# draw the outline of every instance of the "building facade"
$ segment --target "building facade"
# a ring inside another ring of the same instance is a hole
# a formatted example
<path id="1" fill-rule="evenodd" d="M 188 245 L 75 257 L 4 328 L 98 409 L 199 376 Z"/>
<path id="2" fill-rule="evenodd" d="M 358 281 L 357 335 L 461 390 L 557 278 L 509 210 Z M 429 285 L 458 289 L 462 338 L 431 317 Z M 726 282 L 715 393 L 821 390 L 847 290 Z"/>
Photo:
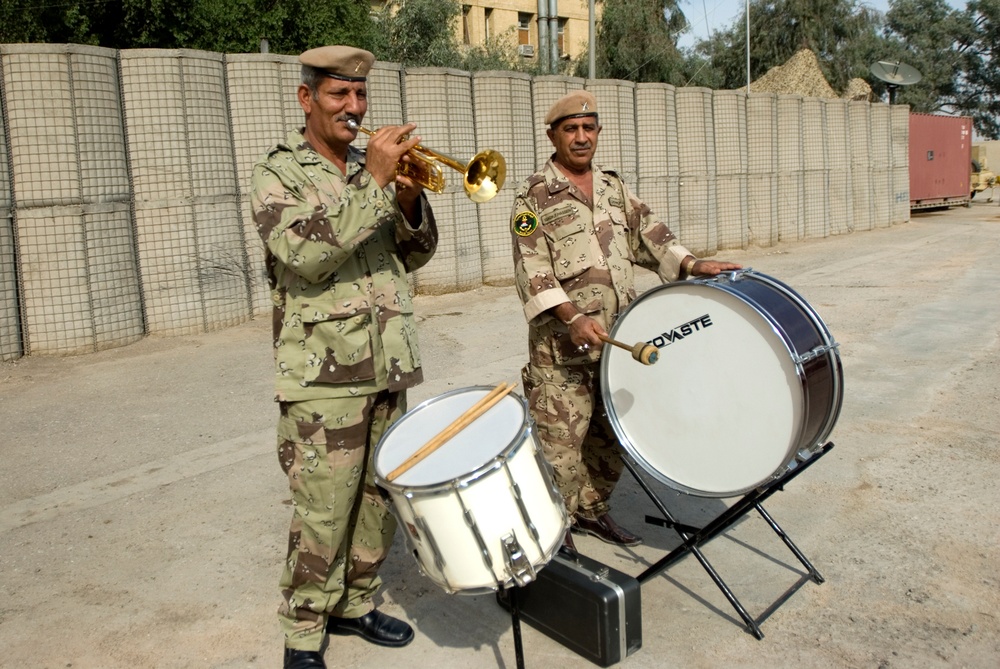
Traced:
<path id="1" fill-rule="evenodd" d="M 550 16 L 554 7 L 556 16 L 558 53 L 561 60 L 571 60 L 586 52 L 589 38 L 589 0 L 464 0 L 461 4 L 462 14 L 455 28 L 460 43 L 472 46 L 482 46 L 492 39 L 503 38 L 506 34 L 517 46 L 518 57 L 530 61 L 538 62 L 541 55 L 539 32 L 539 4 L 543 5 L 546 17 Z M 595 21 L 599 19 L 602 2 L 598 0 L 595 4 Z M 385 1 L 373 0 L 373 8 L 384 6 Z M 546 21 L 546 27 L 543 33 L 547 33 L 551 21 Z"/>
<path id="2" fill-rule="evenodd" d="M 572 59 L 585 52 L 588 44 L 589 22 L 589 0 L 499 0 L 469 0 L 462 3 L 462 20 L 459 29 L 462 43 L 470 45 L 480 45 L 497 36 L 507 34 L 517 41 L 519 57 L 538 60 L 540 52 L 539 27 L 539 2 L 546 6 L 547 15 L 555 5 L 558 29 L 557 38 L 559 58 Z"/>

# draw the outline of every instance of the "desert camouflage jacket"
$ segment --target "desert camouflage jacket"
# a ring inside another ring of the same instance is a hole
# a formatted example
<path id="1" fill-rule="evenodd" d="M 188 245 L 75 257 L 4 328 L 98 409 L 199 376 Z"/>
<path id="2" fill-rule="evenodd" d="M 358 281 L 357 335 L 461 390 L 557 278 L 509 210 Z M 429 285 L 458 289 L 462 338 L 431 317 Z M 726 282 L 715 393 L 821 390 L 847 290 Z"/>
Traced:
<path id="1" fill-rule="evenodd" d="M 273 305 L 273 327 L 277 401 L 343 397 L 408 388 L 423 380 L 408 273 L 426 264 L 437 247 L 437 229 L 429 204 L 423 199 L 419 227 L 411 229 L 397 206 L 393 188 L 381 189 L 364 168 L 364 154 L 351 146 L 348 154 L 346 179 L 335 165 L 314 151 L 299 131 L 292 131 L 285 142 L 274 147 L 253 167 L 252 184 L 252 217 L 265 246 L 265 257 Z"/>
<path id="2" fill-rule="evenodd" d="M 593 204 L 562 174 L 550 158 L 542 169 L 527 179 L 517 191 L 511 217 L 515 282 L 529 327 L 529 348 L 531 363 L 540 366 L 593 363 L 599 359 L 600 349 L 580 353 L 570 341 L 568 327 L 551 315 L 550 308 L 569 301 L 581 312 L 595 319 L 609 332 L 617 316 L 636 296 L 634 284 L 634 264 L 657 272 L 663 282 L 679 278 L 681 261 L 689 254 L 672 233 L 628 187 L 616 172 L 593 166 Z"/>

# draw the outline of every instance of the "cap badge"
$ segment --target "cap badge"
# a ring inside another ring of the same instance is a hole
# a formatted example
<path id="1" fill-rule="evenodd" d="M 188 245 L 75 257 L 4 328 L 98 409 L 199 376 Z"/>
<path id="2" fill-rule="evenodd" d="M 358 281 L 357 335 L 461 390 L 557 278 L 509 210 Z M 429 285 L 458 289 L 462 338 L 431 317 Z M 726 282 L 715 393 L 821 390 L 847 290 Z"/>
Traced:
<path id="1" fill-rule="evenodd" d="M 363 65 L 363 60 L 359 59 L 356 64 L 355 70 L 355 73 L 359 72 Z"/>
<path id="2" fill-rule="evenodd" d="M 583 102 L 582 105 L 582 111 L 587 111 L 589 107 L 589 103 L 587 102 Z"/>

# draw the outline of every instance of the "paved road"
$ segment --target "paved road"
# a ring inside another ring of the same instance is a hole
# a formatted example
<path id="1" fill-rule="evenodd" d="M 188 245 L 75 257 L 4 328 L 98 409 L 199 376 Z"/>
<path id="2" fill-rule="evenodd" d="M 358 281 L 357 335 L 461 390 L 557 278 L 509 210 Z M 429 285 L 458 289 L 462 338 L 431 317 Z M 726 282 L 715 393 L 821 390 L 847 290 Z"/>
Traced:
<path id="1" fill-rule="evenodd" d="M 805 579 L 801 567 L 758 515 L 751 514 L 704 548 L 707 557 L 762 626 L 766 638 L 754 639 L 696 560 L 689 557 L 643 585 L 643 647 L 621 667 L 994 667 L 1000 654 L 997 434 L 1000 430 L 1000 298 L 1000 207 L 979 201 L 970 208 L 915 214 L 911 222 L 888 229 L 720 254 L 780 279 L 800 292 L 824 319 L 841 347 L 846 393 L 831 452 L 765 505 L 827 579 L 821 586 Z M 278 576 L 289 515 L 286 485 L 272 452 L 273 426 L 267 322 L 265 318 L 227 331 L 172 339 L 150 338 L 129 347 L 75 358 L 30 359 L 0 365 L 0 456 L 0 667 L 121 667 L 277 667 L 281 644 L 274 616 Z M 515 667 L 511 621 L 489 596 L 448 596 L 420 574 L 398 538 L 386 567 L 381 607 L 414 623 L 419 637 L 405 650 L 379 649 L 356 639 L 335 639 L 327 656 L 331 667 Z M 524 361 L 525 328 L 511 287 L 417 299 L 427 382 L 411 394 L 411 406 L 453 388 L 515 380 Z M 635 575 L 678 545 L 675 534 L 642 522 L 656 509 L 628 474 L 613 500 L 619 521 L 646 536 L 645 544 L 631 551 L 580 538 L 581 551 Z M 526 667 L 579 667 L 577 656 L 527 626 L 523 629 Z M 684 496 L 656 483 L 658 493 L 682 521 L 698 525 L 718 514 L 728 500 Z M 718 369 L 718 378 L 733 383 L 733 370 Z M 752 394 L 754 379 L 738 379 Z"/>

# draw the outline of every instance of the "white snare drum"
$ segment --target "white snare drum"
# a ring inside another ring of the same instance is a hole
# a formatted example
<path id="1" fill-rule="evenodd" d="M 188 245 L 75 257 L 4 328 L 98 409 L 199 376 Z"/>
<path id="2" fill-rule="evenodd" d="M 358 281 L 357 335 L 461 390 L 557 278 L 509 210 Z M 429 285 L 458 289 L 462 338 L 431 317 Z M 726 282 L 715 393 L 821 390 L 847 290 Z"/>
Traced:
<path id="1" fill-rule="evenodd" d="M 493 389 L 479 386 L 454 390 L 424 402 L 397 421 L 380 440 L 374 455 L 376 483 L 389 492 L 397 519 L 421 571 L 449 593 L 478 594 L 530 582 L 561 546 L 568 524 L 566 510 L 536 438 L 525 400 L 512 393 L 427 457 L 389 483 L 384 477 Z"/>
<path id="2" fill-rule="evenodd" d="M 750 269 L 664 285 L 644 293 L 624 311 L 610 333 L 612 338 L 626 342 L 646 341 L 659 347 L 659 362 L 648 367 L 635 362 L 628 352 L 606 345 L 603 350 L 601 388 L 612 426 L 626 451 L 655 478 L 680 492 L 709 497 L 733 497 L 764 485 L 791 469 L 797 456 L 804 458 L 823 445 L 839 415 L 843 393 L 841 364 L 837 346 L 822 320 L 805 301 L 785 284 Z"/>

